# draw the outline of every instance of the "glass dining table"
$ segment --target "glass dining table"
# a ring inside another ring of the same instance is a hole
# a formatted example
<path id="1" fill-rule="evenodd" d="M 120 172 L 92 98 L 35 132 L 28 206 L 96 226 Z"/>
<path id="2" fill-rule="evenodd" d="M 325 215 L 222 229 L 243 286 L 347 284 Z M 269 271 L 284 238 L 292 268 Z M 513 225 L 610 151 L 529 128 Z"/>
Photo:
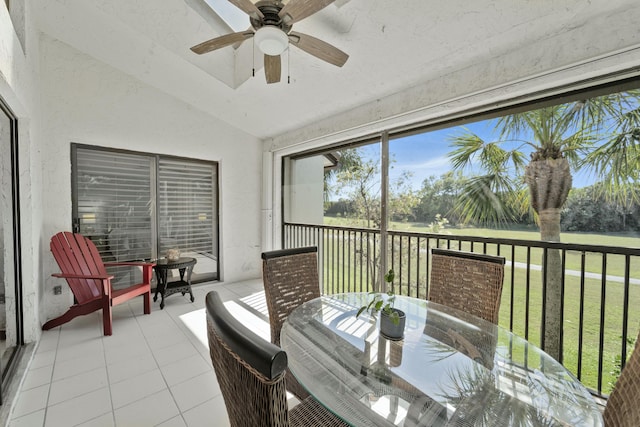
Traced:
<path id="1" fill-rule="evenodd" d="M 363 293 L 349 293 L 321 297 L 303 304 L 290 313 L 281 331 L 281 346 L 287 353 L 290 370 L 315 399 L 352 426 L 488 426 L 603 426 L 600 410 L 587 389 L 564 367 L 537 347 L 505 329 L 463 312 L 430 302 L 413 298 L 396 296 L 395 307 L 407 313 L 403 340 L 389 340 L 379 333 L 378 319 L 366 313 L 356 318 L 357 310 L 369 301 L 370 295 Z"/>

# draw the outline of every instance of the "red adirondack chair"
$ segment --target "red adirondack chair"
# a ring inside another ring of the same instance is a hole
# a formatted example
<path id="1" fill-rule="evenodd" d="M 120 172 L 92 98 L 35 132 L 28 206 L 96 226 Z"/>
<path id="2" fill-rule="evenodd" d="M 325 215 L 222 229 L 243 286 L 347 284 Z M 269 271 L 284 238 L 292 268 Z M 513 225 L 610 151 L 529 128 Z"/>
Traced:
<path id="1" fill-rule="evenodd" d="M 69 232 L 60 232 L 53 236 L 50 243 L 52 253 L 62 272 L 52 276 L 66 279 L 74 295 L 76 302 L 66 313 L 45 323 L 42 328 L 46 330 L 56 327 L 69 321 L 78 316 L 89 314 L 102 308 L 103 316 L 104 335 L 112 335 L 112 307 L 135 297 L 143 295 L 144 303 L 144 314 L 151 314 L 151 291 L 150 282 L 152 274 L 154 263 L 127 262 L 103 263 L 99 253 L 93 242 L 82 235 Z M 142 266 L 143 282 L 123 289 L 112 289 L 111 280 L 114 276 L 107 273 L 105 266 Z"/>

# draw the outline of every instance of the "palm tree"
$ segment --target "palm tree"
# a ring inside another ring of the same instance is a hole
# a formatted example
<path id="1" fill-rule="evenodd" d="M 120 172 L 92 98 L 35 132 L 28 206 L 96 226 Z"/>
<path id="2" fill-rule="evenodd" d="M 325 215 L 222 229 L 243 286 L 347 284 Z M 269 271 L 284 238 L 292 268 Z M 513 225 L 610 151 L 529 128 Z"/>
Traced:
<path id="1" fill-rule="evenodd" d="M 454 169 L 464 169 L 472 165 L 482 172 L 467 181 L 455 210 L 463 220 L 469 222 L 505 222 L 532 211 L 540 229 L 541 241 L 560 242 L 560 214 L 572 185 L 572 171 L 588 167 L 601 178 L 606 196 L 625 206 L 637 200 L 640 193 L 638 182 L 640 167 L 640 90 L 633 90 L 501 117 L 496 123 L 495 130 L 498 136 L 495 141 L 486 141 L 481 137 L 467 130 L 451 139 L 453 150 L 450 155 Z M 561 258 L 559 250 L 548 250 L 542 261 L 546 274 L 546 287 L 543 348 L 555 358 L 560 360 L 561 302 Z M 526 161 L 525 151 L 530 151 L 530 160 Z"/>

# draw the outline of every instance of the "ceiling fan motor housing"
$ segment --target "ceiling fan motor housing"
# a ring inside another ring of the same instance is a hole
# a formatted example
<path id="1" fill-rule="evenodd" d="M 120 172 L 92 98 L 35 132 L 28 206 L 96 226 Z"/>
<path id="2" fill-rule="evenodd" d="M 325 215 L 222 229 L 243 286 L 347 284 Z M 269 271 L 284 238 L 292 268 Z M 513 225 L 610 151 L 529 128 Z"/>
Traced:
<path id="1" fill-rule="evenodd" d="M 257 19 L 253 17 L 250 17 L 250 22 L 252 26 L 256 31 L 264 26 L 272 26 L 277 28 L 288 34 L 292 27 L 292 24 L 285 24 L 283 20 L 280 18 L 279 13 L 284 6 L 282 2 L 277 0 L 273 1 L 263 0 L 256 3 L 256 7 L 261 11 L 264 16 L 262 19 Z"/>

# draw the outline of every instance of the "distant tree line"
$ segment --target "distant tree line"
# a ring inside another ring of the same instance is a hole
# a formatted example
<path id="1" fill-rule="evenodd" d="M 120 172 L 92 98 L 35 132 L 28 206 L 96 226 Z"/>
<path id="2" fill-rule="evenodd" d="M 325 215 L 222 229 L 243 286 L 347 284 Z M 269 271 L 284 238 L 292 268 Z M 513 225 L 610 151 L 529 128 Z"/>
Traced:
<path id="1" fill-rule="evenodd" d="M 640 203 L 628 203 L 626 207 L 613 200 L 608 200 L 596 184 L 588 187 L 571 189 L 561 215 L 561 227 L 564 232 L 609 232 L 640 231 Z M 452 227 L 463 223 L 455 208 L 458 199 L 462 193 L 466 178 L 459 172 L 448 172 L 438 177 L 432 176 L 425 179 L 419 191 L 412 191 L 410 196 L 397 195 L 397 200 L 413 200 L 402 209 L 398 208 L 391 210 L 391 220 L 401 222 L 432 223 L 438 214 L 446 218 Z M 358 204 L 355 200 L 339 199 L 341 200 L 325 202 L 325 216 L 358 218 L 361 214 Z M 525 214 L 513 212 L 511 224 L 490 224 L 495 226 L 516 225 L 531 226 L 535 224 L 533 213 Z M 483 223 L 470 225 L 487 225 Z M 404 190 L 410 191 L 405 186 Z"/>

